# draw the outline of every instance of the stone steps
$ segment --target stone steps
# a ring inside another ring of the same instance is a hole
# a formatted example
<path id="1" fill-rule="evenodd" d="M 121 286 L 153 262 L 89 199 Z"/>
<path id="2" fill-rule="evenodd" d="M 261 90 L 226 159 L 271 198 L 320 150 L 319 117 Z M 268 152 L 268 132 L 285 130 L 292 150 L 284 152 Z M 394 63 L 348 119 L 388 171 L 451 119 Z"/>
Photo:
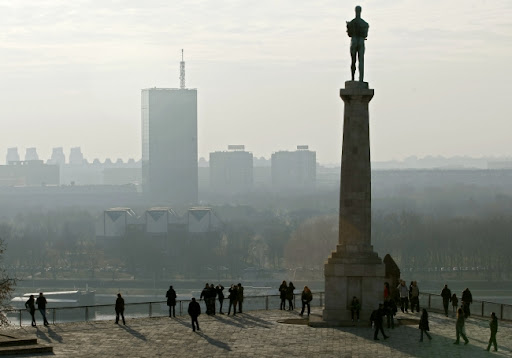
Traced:
<path id="1" fill-rule="evenodd" d="M 36 354 L 49 353 L 53 353 L 53 347 L 51 346 L 38 344 L 37 339 L 35 338 L 23 338 L 7 337 L 3 336 L 0 340 L 0 356 L 11 355 Z"/>

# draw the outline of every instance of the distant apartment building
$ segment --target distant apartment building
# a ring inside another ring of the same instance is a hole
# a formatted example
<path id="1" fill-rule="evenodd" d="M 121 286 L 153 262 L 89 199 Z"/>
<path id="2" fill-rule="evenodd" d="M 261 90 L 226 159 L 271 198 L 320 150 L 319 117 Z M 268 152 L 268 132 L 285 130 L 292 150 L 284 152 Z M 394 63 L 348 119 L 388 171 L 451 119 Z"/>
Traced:
<path id="1" fill-rule="evenodd" d="M 150 198 L 161 203 L 176 203 L 195 204 L 198 200 L 197 110 L 197 89 L 192 89 L 151 88 L 142 90 L 142 181 L 143 191 L 148 194 Z"/>
<path id="2" fill-rule="evenodd" d="M 272 184 L 275 190 L 290 190 L 311 189 L 315 187 L 316 183 L 316 152 L 310 151 L 308 145 L 298 145 L 296 151 L 279 151 L 272 154 L 271 161 Z"/>
<path id="3" fill-rule="evenodd" d="M 84 163 L 84 157 L 81 151 L 81 148 L 79 147 L 74 147 L 70 149 L 69 162 L 70 165 L 83 165 Z"/>
<path id="4" fill-rule="evenodd" d="M 128 167 L 130 164 L 124 164 L 124 167 L 110 167 L 112 168 L 105 167 L 102 171 L 103 181 L 103 185 L 115 185 L 136 184 L 140 184 L 142 180 L 141 174 L 141 170 L 140 166 L 133 166 Z M 123 165 L 116 162 L 116 166 L 120 166 Z"/>
<path id="5" fill-rule="evenodd" d="M 61 166 L 65 165 L 66 160 L 64 152 L 62 147 L 55 147 L 57 148 L 53 148 L 51 158 L 46 162 L 49 164 L 55 164 Z"/>
<path id="6" fill-rule="evenodd" d="M 35 147 L 31 147 L 26 149 L 25 160 L 26 161 L 35 161 L 39 160 L 39 155 L 38 157 L 37 151 Z"/>
<path id="7" fill-rule="evenodd" d="M 227 151 L 219 151 L 210 153 L 209 160 L 210 184 L 210 188 L 213 192 L 229 194 L 234 194 L 247 192 L 251 190 L 253 186 L 253 154 L 246 151 L 244 145 L 229 145 Z"/>
<path id="8" fill-rule="evenodd" d="M 59 165 L 51 165 L 45 164 L 40 160 L 31 160 L 29 161 L 9 161 L 9 164 L 0 166 L 0 186 L 17 186 L 21 187 L 26 186 L 36 186 L 59 185 Z"/>
<path id="9" fill-rule="evenodd" d="M 6 164 L 8 164 L 11 162 L 16 162 L 20 161 L 20 157 L 18 152 L 18 148 L 16 147 L 11 147 L 13 148 L 8 148 L 6 158 Z"/>

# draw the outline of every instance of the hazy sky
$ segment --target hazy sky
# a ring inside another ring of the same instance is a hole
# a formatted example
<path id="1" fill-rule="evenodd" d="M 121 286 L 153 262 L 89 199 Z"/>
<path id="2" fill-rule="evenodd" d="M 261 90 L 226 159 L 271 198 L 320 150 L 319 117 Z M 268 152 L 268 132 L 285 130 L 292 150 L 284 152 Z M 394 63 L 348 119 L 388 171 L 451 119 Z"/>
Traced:
<path id="1" fill-rule="evenodd" d="M 209 152 L 226 149 L 228 144 L 243 144 L 256 156 L 269 157 L 273 151 L 294 149 L 297 144 L 309 144 L 321 163 L 340 162 L 343 103 L 339 97 L 339 89 L 350 76 L 349 40 L 344 22 L 353 19 L 355 4 L 363 7 L 362 17 L 371 25 L 366 46 L 366 79 L 376 91 L 370 106 L 372 160 L 402 159 L 411 155 L 487 155 L 512 156 L 511 138 L 510 93 L 512 86 L 512 0 L 416 0 L 337 1 L 263 0 L 253 1 L 163 0 L 91 1 L 55 0 L 0 0 L 0 85 L 1 97 L 0 164 L 4 161 L 7 147 L 18 146 L 22 158 L 26 147 L 37 146 L 40 159 L 48 159 L 52 147 L 62 146 L 67 156 L 71 147 L 79 145 L 87 158 L 140 158 L 140 89 L 151 87 L 179 87 L 180 49 L 185 49 L 187 87 L 198 88 L 199 155 L 207 157 Z"/>

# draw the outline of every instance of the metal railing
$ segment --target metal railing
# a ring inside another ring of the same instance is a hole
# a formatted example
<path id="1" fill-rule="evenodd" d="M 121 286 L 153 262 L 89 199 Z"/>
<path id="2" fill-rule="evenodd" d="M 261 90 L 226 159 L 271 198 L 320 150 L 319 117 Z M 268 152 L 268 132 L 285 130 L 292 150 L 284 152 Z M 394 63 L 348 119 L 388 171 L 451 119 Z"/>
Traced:
<path id="1" fill-rule="evenodd" d="M 496 316 L 501 320 L 507 320 L 512 321 L 512 305 L 478 300 L 474 300 L 470 306 L 471 315 L 481 317 L 490 317 L 491 312 L 495 312 Z M 436 311 L 444 313 L 444 309 L 442 296 L 440 294 L 426 293 L 420 293 L 420 307 L 426 307 L 430 310 Z M 449 302 L 449 308 L 448 310 L 451 315 L 455 315 L 454 310 L 451 302 Z M 459 296 L 458 307 L 461 307 L 462 301 Z"/>
<path id="2" fill-rule="evenodd" d="M 115 319 L 115 304 L 104 304 L 100 305 L 46 308 L 46 313 L 48 321 L 54 324 L 56 323 L 110 320 Z M 124 314 L 125 318 L 164 317 L 169 315 L 169 308 L 165 301 L 152 301 L 148 302 L 134 303 L 125 302 L 125 307 Z M 266 295 L 264 296 L 245 296 L 243 302 L 243 311 L 267 310 L 280 308 L 280 295 Z M 31 316 L 27 309 L 12 309 L 3 311 L 3 312 L 12 324 L 17 323 L 21 326 L 31 324 Z M 177 315 L 181 315 L 188 314 L 187 311 L 190 300 L 177 300 L 175 310 Z M 311 307 L 323 307 L 324 299 L 324 292 L 314 292 Z M 300 309 L 300 294 L 296 294 L 294 300 L 295 309 Z M 225 298 L 223 304 L 223 312 L 227 313 L 229 305 L 229 299 Z M 36 310 L 35 317 L 37 322 L 42 322 L 42 317 L 38 309 Z M 202 311 L 206 311 L 204 301 L 200 300 Z M 218 312 L 220 307 L 218 299 L 216 299 L 216 311 Z M 295 304 L 299 301 L 299 307 Z"/>
<path id="3" fill-rule="evenodd" d="M 111 320 L 115 318 L 115 304 L 68 307 L 47 308 L 47 319 L 52 323 Z M 169 315 L 169 308 L 163 300 L 138 303 L 125 303 L 124 318 L 163 317 Z M 470 307 L 472 316 L 485 317 L 490 317 L 491 312 L 495 312 L 499 319 L 512 321 L 512 305 L 478 300 L 474 300 Z M 248 296 L 243 299 L 243 311 L 267 310 L 278 309 L 281 301 L 279 295 L 266 295 L 262 296 Z M 443 313 L 444 311 L 442 298 L 440 294 L 420 292 L 420 307 Z M 11 323 L 17 322 L 20 326 L 32 324 L 29 312 L 23 308 L 3 311 Z M 190 300 L 176 300 L 176 315 L 186 315 Z M 324 307 L 324 292 L 314 292 L 311 307 Z M 296 294 L 294 300 L 296 309 L 300 309 L 300 294 Z M 229 305 L 229 299 L 225 298 L 223 304 L 223 312 L 227 312 Z M 36 321 L 41 322 L 42 318 L 40 312 L 36 310 Z M 199 301 L 202 307 L 202 311 L 206 312 L 204 301 Z M 452 306 L 450 301 L 449 308 L 449 314 L 454 315 Z M 219 311 L 219 301 L 216 299 L 216 310 Z M 461 302 L 459 297 L 459 308 Z"/>

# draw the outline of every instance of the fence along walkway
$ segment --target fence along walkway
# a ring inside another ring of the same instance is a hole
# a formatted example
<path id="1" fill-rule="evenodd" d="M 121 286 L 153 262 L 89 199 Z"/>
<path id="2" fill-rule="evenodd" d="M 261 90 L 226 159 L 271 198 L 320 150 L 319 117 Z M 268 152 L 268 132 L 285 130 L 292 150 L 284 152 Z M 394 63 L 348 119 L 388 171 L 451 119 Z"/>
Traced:
<path id="1" fill-rule="evenodd" d="M 115 313 L 115 304 L 51 308 L 47 308 L 47 319 L 53 323 L 110 320 L 114 319 Z M 168 316 L 169 310 L 165 300 L 139 303 L 125 303 L 125 318 L 158 317 Z M 473 300 L 471 311 L 471 316 L 488 317 L 494 311 L 499 319 L 512 321 L 512 305 L 477 300 Z M 266 295 L 264 296 L 248 296 L 243 299 L 243 311 L 266 310 L 278 309 L 280 305 L 280 295 Z M 427 293 L 420 293 L 420 307 L 440 312 L 444 312 L 441 294 Z M 17 323 L 21 326 L 31 324 L 31 318 L 29 312 L 23 308 L 4 311 L 11 323 Z M 177 300 L 176 314 L 180 316 L 186 314 L 190 300 Z M 311 307 L 323 307 L 324 301 L 324 292 L 314 292 Z M 223 305 L 223 312 L 228 313 L 229 299 L 225 298 Z M 294 306 L 300 309 L 300 299 L 294 298 Z M 41 314 L 36 310 L 36 321 L 41 321 Z M 204 301 L 200 301 L 203 312 L 205 312 Z M 216 309 L 219 310 L 219 303 L 216 299 Z M 452 312 L 451 303 L 448 312 Z"/>
<path id="2" fill-rule="evenodd" d="M 106 304 L 102 305 L 83 306 L 67 307 L 47 307 L 47 318 L 49 322 L 54 323 L 111 320 L 115 318 L 115 304 Z M 130 303 L 125 301 L 125 309 L 124 314 L 125 318 L 162 317 L 169 315 L 169 308 L 165 301 L 156 301 L 137 303 Z M 270 310 L 279 309 L 281 301 L 279 295 L 267 295 L 263 296 L 248 296 L 244 297 L 243 306 L 243 311 L 266 310 Z M 22 326 L 31 324 L 31 317 L 29 312 L 24 309 L 11 309 L 4 312 L 11 323 Z M 188 305 L 191 300 L 176 300 L 176 315 L 188 315 Z M 324 296 L 324 292 L 314 292 L 311 307 L 323 307 Z M 224 313 L 228 313 L 229 299 L 225 298 L 222 309 Z M 36 322 L 40 322 L 43 319 L 38 310 L 35 311 Z M 299 299 L 294 298 L 294 306 L 300 309 L 301 307 L 299 294 Z M 202 312 L 206 312 L 204 301 L 200 300 Z M 216 302 L 216 311 L 218 312 L 220 307 L 218 299 Z M 286 304 L 288 307 L 288 300 Z"/>
<path id="3" fill-rule="evenodd" d="M 486 317 L 490 316 L 491 312 L 495 312 L 498 319 L 512 321 L 512 305 L 478 300 L 473 300 L 473 301 L 470 307 L 471 312 L 471 316 Z M 420 307 L 441 312 L 444 312 L 443 304 L 443 300 L 440 294 L 426 293 L 420 293 Z M 452 306 L 450 301 L 449 306 L 449 312 L 452 312 Z M 462 303 L 459 296 L 459 308 Z"/>

